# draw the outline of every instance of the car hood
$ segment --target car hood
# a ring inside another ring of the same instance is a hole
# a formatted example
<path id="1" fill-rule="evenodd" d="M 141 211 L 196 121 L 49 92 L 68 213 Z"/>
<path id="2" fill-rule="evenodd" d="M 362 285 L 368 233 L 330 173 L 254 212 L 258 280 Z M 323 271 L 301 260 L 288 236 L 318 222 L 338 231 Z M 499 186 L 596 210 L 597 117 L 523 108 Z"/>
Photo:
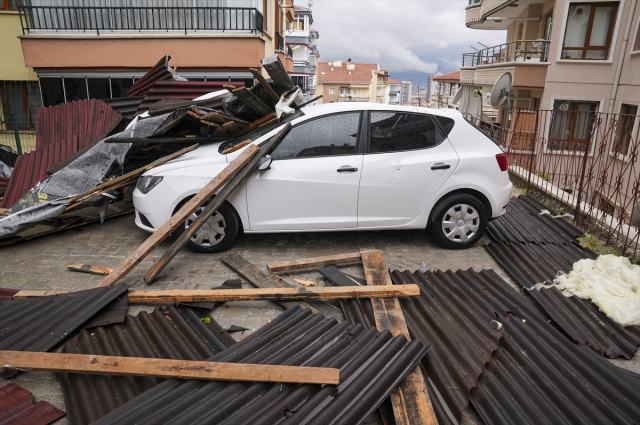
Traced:
<path id="1" fill-rule="evenodd" d="M 197 149 L 182 155 L 166 163 L 156 167 L 144 173 L 145 176 L 164 175 L 168 175 L 172 174 L 181 175 L 190 167 L 219 164 L 227 164 L 227 156 L 219 154 L 219 148 L 222 142 L 199 146 Z"/>

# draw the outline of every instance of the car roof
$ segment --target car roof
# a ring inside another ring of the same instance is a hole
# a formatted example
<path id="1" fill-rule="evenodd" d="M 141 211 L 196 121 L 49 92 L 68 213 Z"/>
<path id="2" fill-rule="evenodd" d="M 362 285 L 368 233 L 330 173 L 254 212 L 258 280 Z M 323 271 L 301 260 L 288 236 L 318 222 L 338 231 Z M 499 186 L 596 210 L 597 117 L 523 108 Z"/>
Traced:
<path id="1" fill-rule="evenodd" d="M 456 119 L 461 117 L 460 111 L 452 109 L 438 109 L 422 107 L 408 106 L 393 105 L 364 102 L 339 102 L 337 103 L 326 103 L 318 105 L 307 106 L 302 108 L 306 118 L 321 115 L 338 112 L 344 112 L 365 110 L 380 111 L 398 111 L 430 114 L 443 116 Z"/>

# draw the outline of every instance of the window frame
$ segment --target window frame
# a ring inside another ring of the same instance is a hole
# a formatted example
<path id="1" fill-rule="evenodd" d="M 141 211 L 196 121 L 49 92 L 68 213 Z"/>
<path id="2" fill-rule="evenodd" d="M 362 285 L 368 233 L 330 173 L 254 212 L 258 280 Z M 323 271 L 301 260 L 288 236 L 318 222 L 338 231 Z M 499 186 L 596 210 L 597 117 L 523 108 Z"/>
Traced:
<path id="1" fill-rule="evenodd" d="M 282 141 L 290 134 L 292 130 L 298 127 L 317 120 L 337 115 L 352 114 L 359 113 L 359 119 L 357 129 L 358 133 L 356 137 L 355 153 L 335 155 L 327 155 L 303 157 L 295 157 L 279 159 L 273 158 L 273 161 L 286 161 L 293 160 L 312 159 L 332 157 L 337 157 L 359 155 L 363 155 L 362 146 L 365 142 L 363 140 L 362 125 L 363 127 L 364 116 L 366 111 L 360 110 L 355 111 L 347 111 L 337 112 L 313 117 L 291 126 L 291 128 L 283 138 Z M 281 142 L 273 149 L 272 153 L 276 151 L 280 146 Z"/>
<path id="2" fill-rule="evenodd" d="M 618 110 L 618 116 L 623 115 L 622 112 L 623 107 L 634 106 L 636 107 L 636 112 L 631 129 L 630 133 L 632 137 L 628 142 L 633 142 L 633 134 L 636 138 L 640 137 L 640 102 L 632 101 L 623 101 L 620 102 Z M 615 129 L 615 138 L 610 147 L 610 155 L 614 156 L 622 160 L 629 160 L 629 150 L 631 145 L 628 145 L 625 153 L 617 151 L 617 145 L 621 142 L 620 138 L 624 122 L 619 119 Z M 623 114 L 627 116 L 631 114 Z"/>
<path id="3" fill-rule="evenodd" d="M 9 6 L 9 0 L 0 0 L 0 11 L 7 11 L 16 12 L 20 10 L 18 9 L 11 9 Z"/>
<path id="4" fill-rule="evenodd" d="M 578 145 L 586 147 L 590 139 L 579 139 L 573 138 L 576 130 L 576 124 L 579 119 L 581 113 L 588 113 L 592 114 L 589 125 L 590 131 L 593 124 L 593 120 L 601 113 L 601 109 L 603 105 L 604 100 L 586 99 L 576 99 L 561 97 L 563 98 L 552 98 L 552 106 L 557 102 L 574 102 L 574 109 L 565 111 L 560 110 L 553 107 L 554 114 L 549 121 L 547 136 L 548 134 L 546 150 L 553 153 L 567 153 L 579 155 L 584 155 L 585 150 L 576 148 Z M 571 127 L 568 139 L 560 139 L 552 138 L 552 134 L 555 116 L 556 111 L 571 113 Z M 580 104 L 595 104 L 595 110 L 591 111 L 581 111 L 578 109 Z M 589 155 L 593 152 L 594 144 L 589 147 Z M 555 148 L 556 144 L 562 145 L 562 148 Z M 574 149 L 568 149 L 573 143 Z"/>
<path id="5" fill-rule="evenodd" d="M 582 61 L 596 63 L 600 63 L 612 60 L 612 47 L 615 45 L 614 40 L 616 36 L 619 22 L 618 16 L 624 5 L 622 1 L 601 1 L 597 2 L 581 1 L 576 2 L 567 2 L 562 39 L 562 43 L 559 49 L 558 60 L 567 62 Z M 565 47 L 565 40 L 568 26 L 569 12 L 571 6 L 591 6 L 591 9 L 583 47 Z M 610 7 L 613 6 L 613 9 L 607 35 L 607 40 L 605 46 L 590 46 L 589 44 L 593 27 L 593 23 L 596 7 Z M 606 57 L 603 59 L 595 59 L 585 58 L 586 53 L 590 50 L 596 51 L 601 50 L 606 50 Z M 564 50 L 582 51 L 582 57 L 578 58 L 571 58 L 563 57 Z"/>
<path id="6" fill-rule="evenodd" d="M 334 87 L 330 87 L 329 90 L 329 94 L 331 95 L 335 95 L 335 89 Z"/>
<path id="7" fill-rule="evenodd" d="M 636 54 L 640 53 L 640 20 L 639 20 L 636 26 L 635 36 L 632 40 L 630 54 Z"/>
<path id="8" fill-rule="evenodd" d="M 361 131 L 363 134 L 366 130 L 366 142 L 364 148 L 363 153 L 368 155 L 391 154 L 405 152 L 411 152 L 431 149 L 440 146 L 446 140 L 448 140 L 448 135 L 441 126 L 439 122 L 435 119 L 433 114 L 431 114 L 420 112 L 400 111 L 386 110 L 376 110 L 368 110 L 364 111 L 363 126 L 366 121 L 366 129 L 362 127 Z M 415 115 L 428 116 L 433 122 L 437 132 L 444 136 L 438 144 L 428 147 L 380 152 L 370 152 L 371 140 L 371 124 L 370 126 L 372 112 L 381 113 L 398 113 Z M 455 126 L 455 119 L 454 124 Z"/>

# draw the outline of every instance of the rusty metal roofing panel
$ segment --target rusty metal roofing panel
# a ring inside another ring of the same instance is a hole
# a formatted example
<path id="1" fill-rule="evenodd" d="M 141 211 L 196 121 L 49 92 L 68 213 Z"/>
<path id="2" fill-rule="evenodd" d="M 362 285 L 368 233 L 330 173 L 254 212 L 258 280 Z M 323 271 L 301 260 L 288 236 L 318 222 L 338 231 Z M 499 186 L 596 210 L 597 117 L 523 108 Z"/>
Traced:
<path id="1" fill-rule="evenodd" d="M 9 179 L 5 177 L 1 177 L 0 175 L 0 196 L 2 196 L 4 194 L 9 182 Z"/>
<path id="2" fill-rule="evenodd" d="M 134 83 L 127 93 L 129 97 L 146 95 L 152 86 L 157 82 L 163 80 L 173 80 L 173 75 L 168 63 L 171 57 L 167 55 L 162 58 L 142 77 Z"/>
<path id="3" fill-rule="evenodd" d="M 149 91 L 138 107 L 137 114 L 145 112 L 154 104 L 164 99 L 176 99 L 191 100 L 209 93 L 220 90 L 223 90 L 225 85 L 232 85 L 238 87 L 244 86 L 243 82 L 211 82 L 189 81 L 158 81 Z"/>
<path id="4" fill-rule="evenodd" d="M 0 350 L 23 351 L 45 351 L 49 350 L 118 297 L 129 290 L 125 284 L 112 287 L 98 288 L 69 293 L 43 297 L 0 301 Z"/>
<path id="5" fill-rule="evenodd" d="M 334 320 L 295 305 L 254 333 L 209 359 L 212 361 L 326 367 L 340 368 L 340 385 L 277 384 L 269 383 L 184 381 L 174 379 L 163 382 L 95 422 L 93 424 L 167 424 L 172 423 L 191 424 L 200 423 L 231 424 L 358 424 L 377 408 L 426 353 L 427 349 L 418 341 L 408 341 L 403 336 L 393 337 L 389 331 L 366 330 L 360 325 L 353 326 L 346 322 L 338 323 Z"/>
<path id="6" fill-rule="evenodd" d="M 54 406 L 47 402 L 41 401 L 35 404 L 35 398 L 30 392 L 14 383 L 12 383 L 0 388 L 0 424 L 7 425 L 11 424 L 24 425 L 46 425 L 53 422 L 62 417 L 65 416 L 65 412 L 58 409 Z"/>
<path id="7" fill-rule="evenodd" d="M 493 353 L 498 347 L 499 341 L 504 333 L 504 329 L 496 329 L 495 316 L 475 305 L 453 295 L 449 286 L 437 281 L 429 280 L 431 275 L 418 272 L 412 273 L 408 271 L 401 272 L 396 270 L 391 273 L 393 284 L 419 284 L 424 288 L 419 296 L 399 298 L 411 338 L 420 340 L 425 344 L 433 344 L 435 349 L 422 361 L 422 367 L 439 424 L 457 424 L 461 419 L 462 413 L 469 404 L 470 390 L 476 386 L 478 379 Z"/>
<path id="8" fill-rule="evenodd" d="M 488 222 L 487 227 L 488 234 L 496 241 L 503 242 L 548 243 L 562 244 L 575 243 L 575 238 L 581 235 L 581 231 L 562 218 L 554 219 L 547 215 L 539 215 L 540 211 L 545 209 L 550 211 L 555 216 L 555 212 L 550 210 L 545 206 L 539 203 L 529 196 L 522 196 L 518 198 L 511 198 L 507 212 L 503 215 Z"/>
<path id="9" fill-rule="evenodd" d="M 114 110 L 119 113 L 125 118 L 130 119 L 134 118 L 139 106 L 143 100 L 145 96 L 133 96 L 135 97 L 130 97 L 107 99 L 103 101 L 108 105 Z"/>
<path id="10" fill-rule="evenodd" d="M 187 307 L 176 308 L 172 306 L 165 308 L 157 308 L 151 313 L 141 312 L 136 316 L 127 316 L 124 323 L 80 331 L 78 336 L 65 344 L 61 352 L 79 354 L 116 355 L 118 356 L 194 360 L 204 360 L 234 344 L 235 340 L 222 330 L 221 326 L 212 319 L 210 324 L 201 323 L 199 315 L 192 309 Z M 70 425 L 86 425 L 98 419 L 164 380 L 160 378 L 148 377 L 94 375 L 58 373 L 57 377 L 61 385 Z"/>
<path id="11" fill-rule="evenodd" d="M 1 208 L 7 208 L 12 206 L 18 199 L 24 195 L 39 182 L 47 178 L 46 168 L 55 164 L 56 159 L 51 155 L 53 151 L 46 148 L 42 148 L 23 154 L 18 157 L 0 205 Z"/>
<path id="12" fill-rule="evenodd" d="M 521 294 L 512 288 L 492 270 L 479 271 L 428 271 L 420 281 L 423 291 L 433 293 L 446 287 L 450 297 L 469 308 L 458 308 L 448 313 L 459 316 L 461 320 L 475 320 L 475 311 L 491 316 L 504 327 L 505 332 L 497 349 L 471 392 L 471 401 L 487 425 L 502 424 L 536 425 L 543 424 L 640 424 L 640 405 L 638 401 L 638 387 L 623 369 L 618 368 L 583 345 L 576 344 L 548 322 L 549 318 Z M 447 329 L 438 328 L 438 332 L 447 332 Z"/>
<path id="13" fill-rule="evenodd" d="M 0 301 L 5 300 L 12 300 L 14 295 L 20 291 L 16 289 L 6 288 L 0 288 Z"/>
<path id="14" fill-rule="evenodd" d="M 640 344 L 640 326 L 623 327 L 608 317 L 592 302 L 574 296 L 567 298 L 556 288 L 538 290 L 534 288 L 535 284 L 546 282 L 550 285 L 559 272 L 568 273 L 573 269 L 574 262 L 588 258 L 594 259 L 598 256 L 591 251 L 572 245 L 563 245 L 490 243 L 486 247 L 489 252 L 505 269 L 545 310 L 551 317 L 573 340 L 587 345 L 599 353 L 613 358 L 622 356 L 631 360 Z"/>

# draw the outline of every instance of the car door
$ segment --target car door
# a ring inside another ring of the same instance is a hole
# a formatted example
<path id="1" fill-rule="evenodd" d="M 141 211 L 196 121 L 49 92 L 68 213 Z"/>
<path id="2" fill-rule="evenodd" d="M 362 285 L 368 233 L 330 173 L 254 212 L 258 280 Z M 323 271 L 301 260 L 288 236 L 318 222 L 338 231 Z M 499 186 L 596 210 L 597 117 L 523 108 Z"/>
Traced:
<path id="1" fill-rule="evenodd" d="M 444 133 L 452 128 L 453 120 L 443 117 L 437 119 L 451 121 L 439 126 L 431 115 L 426 114 L 392 111 L 371 111 L 368 117 L 368 146 L 363 161 L 358 207 L 358 228 L 405 225 L 415 219 L 455 169 L 458 162 L 458 156 Z"/>
<path id="2" fill-rule="evenodd" d="M 272 153 L 273 161 L 269 170 L 261 171 L 247 180 L 246 190 L 250 227 L 250 231 L 274 231 L 357 228 L 358 189 L 362 167 L 363 155 L 357 153 L 361 111 L 320 116 L 294 126 Z"/>

